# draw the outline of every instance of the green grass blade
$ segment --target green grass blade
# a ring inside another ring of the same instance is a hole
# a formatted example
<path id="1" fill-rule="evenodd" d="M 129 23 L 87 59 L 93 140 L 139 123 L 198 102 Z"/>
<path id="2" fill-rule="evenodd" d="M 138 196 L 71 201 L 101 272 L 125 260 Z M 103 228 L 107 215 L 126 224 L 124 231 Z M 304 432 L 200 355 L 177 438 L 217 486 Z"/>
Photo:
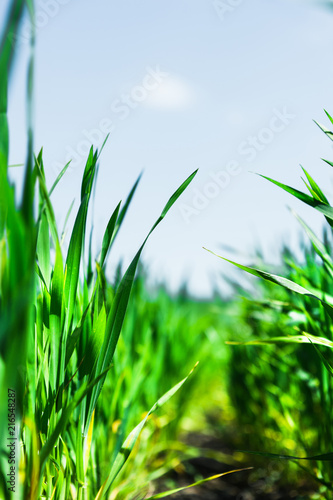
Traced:
<path id="1" fill-rule="evenodd" d="M 159 219 L 156 222 L 150 232 L 150 234 L 161 221 L 162 221 L 166 214 L 172 206 L 182 193 L 192 181 L 196 175 L 198 171 L 198 169 L 197 169 L 189 176 L 177 190 L 170 198 L 164 208 Z"/>
<path id="2" fill-rule="evenodd" d="M 310 228 L 301 217 L 296 214 L 292 209 L 291 211 L 292 213 L 302 226 L 306 232 L 313 246 L 313 247 L 317 254 L 328 267 L 332 276 L 333 262 L 324 245 Z"/>
<path id="3" fill-rule="evenodd" d="M 110 133 L 108 133 L 105 138 L 98 152 L 97 158 L 98 160 L 100 156 L 110 135 Z"/>
<path id="4" fill-rule="evenodd" d="M 116 225 L 119 220 L 118 217 L 119 212 L 121 203 L 119 203 L 113 213 L 109 221 L 103 237 L 102 247 L 100 261 L 100 267 L 103 267 L 112 240 L 114 240 L 115 234 L 117 230 L 117 226 Z M 119 230 L 119 226 L 118 224 L 118 228 Z"/>
<path id="5" fill-rule="evenodd" d="M 333 342 L 323 337 L 318 337 L 304 332 L 304 335 L 286 336 L 273 337 L 262 339 L 255 339 L 248 341 L 241 342 L 237 341 L 226 341 L 226 344 L 233 345 L 265 345 L 283 343 L 295 343 L 302 344 L 309 343 L 321 345 L 333 349 Z"/>
<path id="6" fill-rule="evenodd" d="M 310 206 L 314 208 L 323 214 L 333 223 L 333 207 L 322 202 L 298 190 L 286 185 L 272 179 L 263 175 L 259 175 L 262 177 L 276 185 L 305 203 Z"/>
<path id="7" fill-rule="evenodd" d="M 230 474 L 234 473 L 253 469 L 253 467 L 246 467 L 248 468 L 237 469 L 214 475 L 204 479 L 195 482 L 187 486 L 177 488 L 164 492 L 157 494 L 145 499 L 146 500 L 155 500 L 166 497 L 184 490 L 197 486 L 199 486 L 205 483 L 224 476 Z"/>
<path id="8" fill-rule="evenodd" d="M 25 0 L 17 0 L 12 2 L 1 38 L 0 45 L 0 72 L 1 76 L 0 83 L 0 171 L 7 171 L 9 146 L 8 122 L 7 117 L 7 88 L 9 75 L 12 67 L 18 27 L 23 14 L 25 4 Z"/>
<path id="9" fill-rule="evenodd" d="M 83 450 L 82 442 L 81 421 L 81 417 L 80 415 L 78 422 L 77 430 L 76 449 L 75 457 L 76 461 L 76 475 L 78 483 L 82 486 L 84 483 L 84 471 Z"/>
<path id="10" fill-rule="evenodd" d="M 49 192 L 49 196 L 50 198 L 53 192 L 56 187 L 67 170 L 71 162 L 68 162 L 63 168 L 59 174 L 58 175 L 51 188 Z"/>
<path id="11" fill-rule="evenodd" d="M 325 114 L 326 114 L 329 119 L 332 125 L 333 123 L 333 119 L 329 113 L 324 109 Z"/>
<path id="12" fill-rule="evenodd" d="M 316 124 L 325 134 L 330 140 L 333 140 L 333 132 L 328 129 L 324 126 L 320 124 L 316 121 L 314 119 L 314 123 L 316 123 Z"/>
<path id="13" fill-rule="evenodd" d="M 38 219 L 37 226 L 41 223 L 40 222 L 45 209 L 49 227 L 53 241 L 55 246 L 59 240 L 55 216 L 52 204 L 49 195 L 45 181 L 43 170 L 43 164 L 40 157 L 37 157 L 35 166 L 36 173 L 39 185 L 40 196 L 42 200 L 42 205 L 40 206 Z"/>
<path id="14" fill-rule="evenodd" d="M 68 221 L 69 218 L 73 208 L 75 201 L 75 199 L 73 199 L 69 208 L 66 215 L 62 231 L 61 236 L 61 244 L 62 246 L 66 233 L 66 229 Z"/>
<path id="15" fill-rule="evenodd" d="M 59 361 L 62 330 L 63 314 L 63 306 L 62 302 L 63 298 L 64 282 L 63 262 L 61 249 L 58 241 L 56 244 L 56 251 L 55 262 L 51 285 L 51 293 L 50 316 L 49 320 L 50 322 L 51 348 L 50 371 L 50 383 L 53 391 L 57 390 L 59 377 L 58 370 L 59 372 Z"/>
<path id="16" fill-rule="evenodd" d="M 333 167 L 333 162 L 330 161 L 323 158 L 320 158 L 330 166 Z"/>
<path id="17" fill-rule="evenodd" d="M 333 452 L 330 452 L 322 454 L 310 456 L 303 457 L 287 455 L 262 452 L 257 452 L 245 450 L 237 450 L 243 453 L 261 456 L 268 458 L 272 458 L 286 460 L 306 460 L 329 461 L 333 461 Z"/>
<path id="18" fill-rule="evenodd" d="M 49 291 L 50 279 L 51 275 L 50 254 L 50 244 L 49 227 L 47 217 L 44 211 L 41 217 L 38 233 L 37 244 L 37 256 L 40 270 L 44 278 L 46 286 Z"/>
<path id="19" fill-rule="evenodd" d="M 106 323 L 106 313 L 104 304 L 99 312 L 95 308 L 91 335 L 89 337 L 87 341 L 86 355 L 83 361 L 81 371 L 82 375 L 90 375 L 92 372 L 94 367 L 94 363 L 98 356 L 101 350 L 103 343 L 103 335 L 105 331 Z"/>
<path id="20" fill-rule="evenodd" d="M 299 294 L 313 298 L 332 308 L 332 306 L 322 299 L 307 289 L 288 279 L 277 275 L 271 274 L 261 270 L 254 268 L 246 266 L 240 264 L 220 256 L 213 252 L 209 250 L 205 249 L 214 255 L 218 257 L 251 274 L 257 277 L 262 278 L 273 283 L 281 286 L 291 291 L 295 292 Z"/>
<path id="21" fill-rule="evenodd" d="M 315 193 L 318 200 L 321 201 L 326 204 L 329 205 L 329 203 L 326 197 L 318 185 L 313 179 L 307 171 L 302 167 L 303 172 L 304 172 L 311 187 L 313 192 Z"/>
<path id="22" fill-rule="evenodd" d="M 30 44 L 30 50 L 28 66 L 27 85 L 27 120 L 28 128 L 27 132 L 28 138 L 28 146 L 23 193 L 21 208 L 23 216 L 27 223 L 32 229 L 34 226 L 34 218 L 33 214 L 34 202 L 34 179 L 33 175 L 34 157 L 34 147 L 33 142 L 34 138 L 33 127 L 33 106 L 34 70 L 35 37 L 34 8 L 32 0 L 27 0 L 26 4 L 28 8 L 31 27 Z"/>
<path id="23" fill-rule="evenodd" d="M 110 248 L 111 248 L 116 237 L 123 222 L 131 202 L 133 198 L 139 183 L 142 176 L 142 173 L 141 173 L 134 184 L 129 194 L 119 215 L 113 234 L 112 239 L 111 237 Z"/>
<path id="24" fill-rule="evenodd" d="M 81 187 L 81 203 L 87 195 L 89 198 L 91 193 L 94 179 L 97 162 L 97 152 L 93 153 L 93 147 L 91 147 L 89 153 L 84 172 Z"/>
<path id="25" fill-rule="evenodd" d="M 65 298 L 67 310 L 66 313 L 66 319 L 65 332 L 68 332 L 74 312 L 75 300 L 79 278 L 80 265 L 82 252 L 84 247 L 84 243 L 88 208 L 92 187 L 95 176 L 96 169 L 97 153 L 93 154 L 93 150 L 91 148 L 84 172 L 81 189 L 81 203 L 74 225 L 69 245 L 65 268 Z"/>
<path id="26" fill-rule="evenodd" d="M 75 222 L 69 245 L 65 268 L 65 286 L 64 288 L 66 308 L 66 325 L 65 329 L 68 333 L 73 314 L 74 314 L 75 300 L 79 278 L 79 274 L 82 250 L 83 249 L 86 219 L 88 204 L 88 198 L 84 198 L 84 199 L 80 206 Z"/>
<path id="27" fill-rule="evenodd" d="M 313 339 L 309 338 L 310 341 L 316 351 L 316 352 L 320 358 L 320 359 L 322 363 L 325 367 L 330 376 L 333 377 L 333 368 L 331 363 L 327 357 L 320 351 L 312 340 Z"/>

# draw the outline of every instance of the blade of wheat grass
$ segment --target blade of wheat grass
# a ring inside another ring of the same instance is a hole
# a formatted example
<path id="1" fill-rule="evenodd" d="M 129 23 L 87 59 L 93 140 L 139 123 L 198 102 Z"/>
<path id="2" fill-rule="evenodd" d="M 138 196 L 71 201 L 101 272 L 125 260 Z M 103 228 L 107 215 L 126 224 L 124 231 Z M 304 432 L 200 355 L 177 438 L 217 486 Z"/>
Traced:
<path id="1" fill-rule="evenodd" d="M 257 277 L 262 278 L 266 280 L 281 286 L 291 291 L 295 292 L 299 294 L 313 298 L 321 302 L 329 314 L 333 316 L 333 306 L 328 302 L 317 295 L 311 291 L 286 278 L 276 275 L 254 268 L 247 266 L 242 265 L 238 263 L 220 256 L 217 254 L 207 249 L 204 249 L 211 253 L 219 258 L 226 261 L 243 270 Z"/>
<path id="2" fill-rule="evenodd" d="M 118 215 L 120 209 L 121 201 L 117 206 L 112 215 L 109 221 L 103 237 L 101 255 L 99 264 L 102 269 L 109 250 L 111 242 L 114 240 L 116 233 L 120 226 L 119 221 Z"/>
<path id="3" fill-rule="evenodd" d="M 268 177 L 260 174 L 260 176 L 271 182 L 284 190 L 288 192 L 300 200 L 324 214 L 330 224 L 333 224 L 333 207 L 322 202 L 302 192 L 287 185 L 283 184 Z"/>
<path id="4" fill-rule="evenodd" d="M 16 42 L 16 36 L 19 24 L 22 17 L 25 4 L 25 0 L 17 0 L 12 2 L 1 38 L 0 45 L 0 72 L 1 76 L 0 83 L 0 174 L 1 172 L 0 186 L 4 186 L 5 178 L 7 173 L 9 146 L 9 136 L 7 112 L 7 104 L 8 106 L 7 93 L 8 79 L 12 67 Z M 5 211 L 5 206 L 3 202 L 2 196 L 0 196 L 0 202 L 1 206 L 0 215 Z M 2 236 L 4 220 L 0 220 L 0 236 Z"/>
<path id="5" fill-rule="evenodd" d="M 333 135 L 332 131 L 331 131 L 324 126 L 319 123 L 315 120 L 314 121 L 314 122 L 325 134 L 330 140 L 333 140 Z"/>
<path id="6" fill-rule="evenodd" d="M 317 347 L 311 338 L 309 338 L 309 340 L 313 346 L 321 361 L 325 368 L 329 374 L 329 375 L 333 377 L 333 368 L 331 363 L 328 359 Z"/>
<path id="7" fill-rule="evenodd" d="M 97 153 L 93 153 L 93 149 L 91 147 L 83 176 L 81 188 L 81 203 L 74 225 L 69 245 L 65 268 L 65 286 L 64 291 L 66 307 L 67 309 L 66 314 L 65 335 L 68 334 L 74 311 L 75 299 L 79 278 L 79 274 L 81 258 L 84 242 L 87 214 L 93 181 L 95 177 L 97 157 Z"/>
<path id="8" fill-rule="evenodd" d="M 323 158 L 320 158 L 330 166 L 333 167 L 333 162 L 330 161 Z"/>
<path id="9" fill-rule="evenodd" d="M 291 212 L 294 216 L 299 222 L 302 226 L 306 232 L 317 254 L 327 266 L 330 273 L 333 278 L 332 270 L 333 268 L 333 263 L 331 257 L 328 253 L 324 245 L 315 234 L 311 229 L 299 215 L 291 209 Z"/>
<path id="10" fill-rule="evenodd" d="M 333 452 L 330 452 L 322 454 L 310 456 L 303 457 L 287 455 L 262 452 L 257 452 L 245 450 L 238 450 L 239 452 L 249 454 L 261 456 L 269 458 L 274 458 L 286 460 L 306 460 L 329 461 L 333 461 Z"/>
<path id="11" fill-rule="evenodd" d="M 313 194 L 314 193 L 318 200 L 321 201 L 326 204 L 329 205 L 329 203 L 326 197 L 318 185 L 313 179 L 307 171 L 302 167 L 301 167 L 306 176 L 309 183 L 311 187 L 311 194 Z"/>
<path id="12" fill-rule="evenodd" d="M 58 232 L 56 222 L 54 211 L 46 185 L 42 159 L 39 155 L 36 160 L 35 169 L 36 167 L 36 173 L 39 185 L 40 199 L 41 197 L 42 202 L 40 205 L 37 223 L 37 229 L 43 214 L 45 212 L 48 222 L 53 241 L 55 245 L 59 242 Z"/>
<path id="13" fill-rule="evenodd" d="M 70 165 L 71 162 L 69 161 L 63 168 L 58 175 L 51 188 L 49 192 L 49 196 L 50 198 L 54 190 L 58 184 Z"/>
<path id="14" fill-rule="evenodd" d="M 60 349 L 63 319 L 63 300 L 64 280 L 63 263 L 62 254 L 59 242 L 56 242 L 56 250 L 55 261 L 51 285 L 51 293 L 50 316 L 49 321 L 50 325 L 51 345 L 50 372 L 50 383 L 52 391 L 56 391 L 60 386 L 60 373 L 58 373 L 60 364 L 59 360 L 60 356 Z"/>
<path id="15" fill-rule="evenodd" d="M 164 492 L 157 494 L 145 499 L 146 500 L 156 500 L 162 498 L 164 498 L 173 494 L 196 486 L 199 486 L 205 483 L 224 476 L 230 474 L 234 473 L 253 469 L 253 467 L 246 467 L 248 468 L 237 469 L 214 475 L 204 479 L 195 482 L 187 486 L 181 487 Z"/>
<path id="16" fill-rule="evenodd" d="M 325 338 L 321 337 L 317 337 L 304 332 L 303 335 L 273 337 L 262 339 L 255 339 L 248 341 L 241 342 L 239 341 L 226 341 L 226 344 L 233 345 L 266 345 L 280 343 L 301 343 L 299 344 L 309 343 L 321 345 L 333 349 L 333 342 Z"/>
<path id="17" fill-rule="evenodd" d="M 137 188 L 142 176 L 142 173 L 141 173 L 134 184 L 129 194 L 119 215 L 110 244 L 109 249 L 111 248 L 118 233 L 123 222 L 131 202 L 133 198 Z"/>
<path id="18" fill-rule="evenodd" d="M 45 211 L 41 215 L 40 221 L 38 229 L 37 244 L 37 255 L 38 265 L 44 280 L 47 290 L 49 290 L 50 284 L 51 274 L 50 251 L 50 246 L 49 225 Z"/>

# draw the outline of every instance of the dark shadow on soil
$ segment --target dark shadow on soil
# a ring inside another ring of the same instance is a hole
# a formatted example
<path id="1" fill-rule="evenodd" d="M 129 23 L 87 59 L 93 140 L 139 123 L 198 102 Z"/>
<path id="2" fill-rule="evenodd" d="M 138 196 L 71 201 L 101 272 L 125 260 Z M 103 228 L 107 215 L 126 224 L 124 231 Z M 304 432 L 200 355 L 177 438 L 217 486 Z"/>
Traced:
<path id="1" fill-rule="evenodd" d="M 233 459 L 233 451 L 225 445 L 226 441 L 197 434 L 191 434 L 186 437 L 186 442 L 190 445 L 202 449 L 202 457 L 192 459 L 184 463 L 184 472 L 180 473 L 173 471 L 161 480 L 158 486 L 158 492 L 169 490 L 171 481 L 175 484 L 173 488 L 183 487 L 192 483 L 203 477 L 208 477 L 235 469 L 253 466 L 253 469 L 230 474 L 195 487 L 173 494 L 167 498 L 175 500 L 303 500 L 308 500 L 317 490 L 316 485 L 301 475 L 297 484 L 287 484 L 284 477 L 285 462 L 279 460 L 273 461 L 257 457 L 249 456 L 246 464 Z M 214 458 L 207 458 L 205 451 L 212 452 L 216 451 L 230 457 L 233 462 L 227 464 Z"/>

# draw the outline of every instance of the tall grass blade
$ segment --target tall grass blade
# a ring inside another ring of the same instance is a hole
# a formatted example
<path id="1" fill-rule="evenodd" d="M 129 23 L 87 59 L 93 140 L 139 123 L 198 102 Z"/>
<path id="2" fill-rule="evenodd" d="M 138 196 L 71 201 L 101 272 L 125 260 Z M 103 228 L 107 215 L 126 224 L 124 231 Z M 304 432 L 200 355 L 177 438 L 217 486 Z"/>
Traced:
<path id="1" fill-rule="evenodd" d="M 330 140 L 333 140 L 333 135 L 332 131 L 331 131 L 324 126 L 319 123 L 315 120 L 314 121 L 314 122 L 325 134 Z"/>
<path id="2" fill-rule="evenodd" d="M 79 274 L 81 259 L 84 243 L 88 207 L 93 183 L 95 175 L 97 158 L 97 153 L 93 154 L 93 149 L 91 148 L 84 172 L 81 189 L 81 203 L 74 225 L 69 245 L 65 269 L 65 287 L 64 291 L 67 310 L 66 317 L 65 334 L 68 334 L 74 311 L 75 299 L 79 278 Z"/>
<path id="3" fill-rule="evenodd" d="M 328 253 L 324 245 L 310 228 L 301 217 L 300 217 L 292 210 L 291 212 L 300 223 L 306 232 L 313 246 L 313 247 L 317 254 L 327 266 L 332 277 L 333 262 L 331 257 Z"/>
<path id="4" fill-rule="evenodd" d="M 226 341 L 227 344 L 232 345 L 265 345 L 283 343 L 291 343 L 304 344 L 309 343 L 321 345 L 329 348 L 333 349 L 333 342 L 323 337 L 317 337 L 304 332 L 304 335 L 300 335 L 281 337 L 273 337 L 261 339 L 255 339 L 248 341 Z"/>
<path id="5" fill-rule="evenodd" d="M 311 191 L 319 201 L 321 201 L 326 204 L 329 205 L 329 203 L 326 197 L 318 185 L 313 179 L 307 171 L 302 167 L 303 172 L 304 172 L 311 187 Z"/>
<path id="6" fill-rule="evenodd" d="M 205 249 L 214 255 L 218 257 L 251 274 L 257 277 L 262 278 L 273 283 L 281 286 L 291 291 L 295 292 L 299 294 L 313 298 L 320 301 L 324 306 L 327 306 L 331 309 L 333 309 L 331 304 L 330 304 L 309 290 L 286 278 L 276 275 L 254 268 L 247 266 L 242 265 L 238 263 L 220 256 L 209 250 Z"/>
<path id="7" fill-rule="evenodd" d="M 142 176 L 142 173 L 141 173 L 134 184 L 126 200 L 117 220 L 117 221 L 109 246 L 109 248 L 111 248 L 116 237 L 123 222 L 131 202 L 133 198 L 137 188 Z"/>
<path id="8" fill-rule="evenodd" d="M 264 175 L 259 175 L 262 177 L 276 185 L 305 203 L 310 206 L 314 208 L 323 214 L 324 214 L 330 224 L 333 224 L 333 207 L 298 190 L 274 180 Z"/>
<path id="9" fill-rule="evenodd" d="M 204 479 L 195 482 L 187 486 L 183 487 L 176 488 L 168 491 L 157 494 L 145 499 L 146 500 L 156 500 L 162 498 L 164 498 L 171 495 L 188 489 L 197 486 L 199 486 L 205 483 L 224 476 L 230 474 L 234 473 L 253 469 L 253 467 L 246 467 L 248 468 L 237 469 L 214 475 Z"/>
<path id="10" fill-rule="evenodd" d="M 255 455 L 262 456 L 268 458 L 273 458 L 285 460 L 308 460 L 308 461 L 312 460 L 321 461 L 333 461 L 333 452 L 330 452 L 322 454 L 310 456 L 302 457 L 289 455 L 277 454 L 262 452 L 257 452 L 245 450 L 239 450 L 240 452 Z"/>
<path id="11" fill-rule="evenodd" d="M 110 244 L 114 239 L 116 233 L 120 226 L 118 216 L 120 208 L 121 203 L 119 203 L 113 213 L 109 221 L 106 229 L 104 235 L 102 243 L 102 249 L 100 259 L 100 267 L 103 268 L 107 254 L 110 248 Z"/>

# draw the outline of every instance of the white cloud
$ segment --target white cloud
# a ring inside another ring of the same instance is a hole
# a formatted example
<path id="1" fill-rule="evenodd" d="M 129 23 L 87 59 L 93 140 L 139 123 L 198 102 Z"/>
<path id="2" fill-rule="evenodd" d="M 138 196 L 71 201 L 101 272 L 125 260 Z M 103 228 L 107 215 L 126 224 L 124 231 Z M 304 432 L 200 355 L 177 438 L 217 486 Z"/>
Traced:
<path id="1" fill-rule="evenodd" d="M 151 93 L 145 102 L 146 105 L 152 108 L 165 110 L 163 109 L 178 110 L 185 109 L 190 107 L 194 104 L 196 96 L 194 89 L 189 84 L 177 77 L 170 75 L 160 84 L 158 88 Z"/>

